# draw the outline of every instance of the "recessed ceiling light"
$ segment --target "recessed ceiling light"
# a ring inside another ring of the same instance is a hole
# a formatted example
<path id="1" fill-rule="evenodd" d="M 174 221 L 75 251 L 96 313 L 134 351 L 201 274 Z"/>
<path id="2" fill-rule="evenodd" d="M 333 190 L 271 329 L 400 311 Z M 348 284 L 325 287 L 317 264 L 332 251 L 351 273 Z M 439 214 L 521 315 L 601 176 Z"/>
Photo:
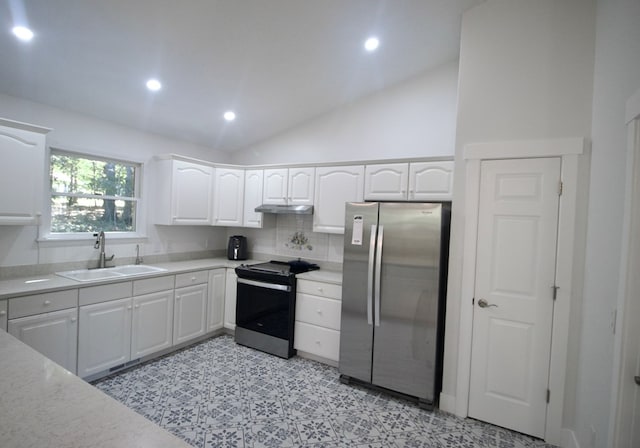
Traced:
<path id="1" fill-rule="evenodd" d="M 152 91 L 156 91 L 160 90 L 162 86 L 160 82 L 156 79 L 149 79 L 146 84 L 147 88 Z"/>
<path id="2" fill-rule="evenodd" d="M 236 114 L 232 111 L 226 111 L 223 116 L 226 121 L 231 121 L 235 120 L 236 116 Z"/>
<path id="3" fill-rule="evenodd" d="M 374 37 L 370 37 L 365 41 L 364 46 L 367 51 L 371 52 L 375 51 L 378 47 L 379 46 L 379 42 L 378 38 Z"/>
<path id="4" fill-rule="evenodd" d="M 15 26 L 12 30 L 13 34 L 19 39 L 26 42 L 30 41 L 34 36 L 34 33 L 29 29 L 25 27 L 19 26 Z"/>

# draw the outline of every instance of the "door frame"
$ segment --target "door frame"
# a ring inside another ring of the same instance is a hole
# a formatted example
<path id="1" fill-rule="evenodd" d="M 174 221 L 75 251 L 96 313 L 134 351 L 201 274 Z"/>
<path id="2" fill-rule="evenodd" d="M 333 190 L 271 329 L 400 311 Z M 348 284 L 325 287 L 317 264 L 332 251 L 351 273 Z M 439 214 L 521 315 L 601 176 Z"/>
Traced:
<path id="1" fill-rule="evenodd" d="M 465 146 L 464 155 L 466 172 L 465 205 L 464 255 L 462 273 L 456 393 L 456 416 L 468 417 L 469 391 L 470 385 L 473 312 L 472 300 L 474 296 L 477 247 L 479 202 L 480 170 L 482 160 L 561 157 L 561 177 L 563 188 L 559 209 L 556 277 L 557 297 L 554 305 L 549 376 L 550 401 L 547 406 L 545 440 L 550 443 L 560 445 L 563 441 L 562 421 L 565 395 L 565 380 L 567 376 L 567 361 L 570 336 L 571 306 L 578 308 L 582 294 L 586 225 L 589 158 L 589 145 L 587 139 L 579 137 L 542 140 L 503 141 L 471 144 Z"/>
<path id="2" fill-rule="evenodd" d="M 622 430 L 620 416 L 624 386 L 625 345 L 627 328 L 631 323 L 625 317 L 625 311 L 631 298 L 628 293 L 627 282 L 630 256 L 629 249 L 632 233 L 632 225 L 634 209 L 633 204 L 634 195 L 640 194 L 634 187 L 640 174 L 640 112 L 640 90 L 638 90 L 627 100 L 625 120 L 627 131 L 627 154 L 625 180 L 625 190 L 621 253 L 620 274 L 616 311 L 616 329 L 614 339 L 614 354 L 612 384 L 612 392 L 609 427 L 610 428 L 607 446 L 611 448 L 615 447 Z"/>

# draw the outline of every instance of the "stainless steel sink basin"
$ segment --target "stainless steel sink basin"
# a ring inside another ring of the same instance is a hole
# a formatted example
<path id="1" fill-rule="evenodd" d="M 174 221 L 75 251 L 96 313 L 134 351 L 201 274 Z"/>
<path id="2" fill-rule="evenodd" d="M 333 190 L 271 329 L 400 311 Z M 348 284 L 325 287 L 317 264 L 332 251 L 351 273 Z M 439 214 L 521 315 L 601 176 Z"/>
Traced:
<path id="1" fill-rule="evenodd" d="M 124 278 L 133 276 L 166 271 L 166 269 L 158 267 L 145 265 L 126 265 L 122 266 L 98 269 L 84 269 L 60 272 L 55 273 L 57 275 L 77 281 L 82 282 L 94 281 L 108 279 Z"/>

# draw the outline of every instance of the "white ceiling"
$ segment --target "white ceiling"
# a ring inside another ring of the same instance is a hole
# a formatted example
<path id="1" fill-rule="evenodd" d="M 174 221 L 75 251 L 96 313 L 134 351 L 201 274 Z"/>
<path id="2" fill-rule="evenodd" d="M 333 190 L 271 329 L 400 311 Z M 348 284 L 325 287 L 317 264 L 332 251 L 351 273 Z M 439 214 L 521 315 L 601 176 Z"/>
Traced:
<path id="1" fill-rule="evenodd" d="M 418 75 L 458 57 L 461 13 L 482 0 L 91 0 L 0 0 L 0 19 L 3 31 L 0 40 L 0 92 L 144 130 L 226 151 L 247 147 L 363 96 Z M 28 25 L 36 34 L 30 43 L 19 42 L 10 32 L 15 24 Z M 365 53 L 363 41 L 372 34 L 382 41 L 377 53 Z M 147 79 L 156 76 L 163 84 L 162 90 L 153 94 L 144 87 Z M 230 108 L 238 114 L 235 122 L 226 124 L 221 115 Z"/>

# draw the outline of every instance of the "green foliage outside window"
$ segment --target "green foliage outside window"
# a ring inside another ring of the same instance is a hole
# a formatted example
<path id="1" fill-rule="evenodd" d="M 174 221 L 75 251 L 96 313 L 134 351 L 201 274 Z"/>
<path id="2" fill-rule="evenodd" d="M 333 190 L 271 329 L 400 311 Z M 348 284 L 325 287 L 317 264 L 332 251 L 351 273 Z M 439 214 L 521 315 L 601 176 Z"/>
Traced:
<path id="1" fill-rule="evenodd" d="M 137 200 L 136 193 L 136 176 L 138 172 L 138 165 L 124 162 L 89 158 L 74 154 L 56 152 L 52 152 L 50 162 L 51 212 L 51 233 L 113 231 L 135 232 L 135 220 Z"/>

